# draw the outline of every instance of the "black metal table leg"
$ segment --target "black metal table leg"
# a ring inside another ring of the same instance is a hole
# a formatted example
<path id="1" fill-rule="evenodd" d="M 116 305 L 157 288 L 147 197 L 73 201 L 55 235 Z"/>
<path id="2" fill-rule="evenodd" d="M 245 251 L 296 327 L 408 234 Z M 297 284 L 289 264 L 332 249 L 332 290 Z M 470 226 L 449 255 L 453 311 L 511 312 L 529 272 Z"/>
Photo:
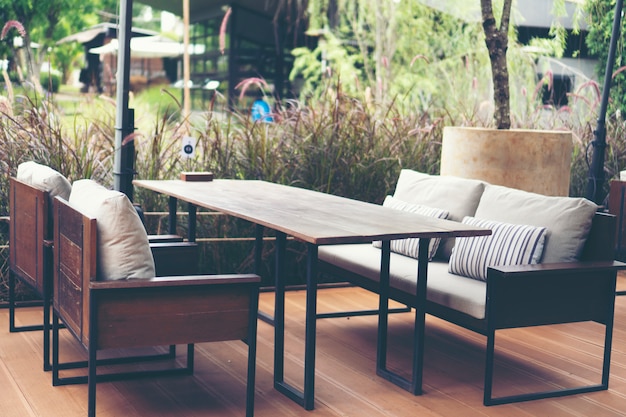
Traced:
<path id="1" fill-rule="evenodd" d="M 312 410 L 314 405 L 315 359 L 316 331 L 317 272 L 318 249 L 317 245 L 307 244 L 307 282 L 305 332 L 304 389 L 300 390 L 284 381 L 284 337 L 285 325 L 284 321 L 285 285 L 283 277 L 285 245 L 285 235 L 278 232 L 276 244 L 277 265 L 276 278 L 276 295 L 274 320 L 275 326 L 275 358 L 274 385 L 277 390 L 300 405 L 307 410 Z"/>
<path id="2" fill-rule="evenodd" d="M 415 395 L 422 394 L 422 385 L 425 321 L 424 305 L 426 300 L 428 261 L 428 250 L 430 239 L 420 238 L 418 258 L 417 285 L 414 331 L 414 342 L 413 355 L 412 378 L 409 380 L 387 369 L 386 365 L 387 351 L 388 317 L 389 281 L 390 241 L 383 241 L 381 264 L 379 320 L 377 355 L 377 374 Z"/>
<path id="3" fill-rule="evenodd" d="M 197 208 L 194 204 L 188 203 L 188 238 L 189 242 L 196 242 L 196 226 Z"/>
<path id="4" fill-rule="evenodd" d="M 177 234 L 177 198 L 173 197 L 169 197 L 168 204 L 168 233 L 173 235 Z"/>
<path id="5" fill-rule="evenodd" d="M 254 273 L 260 276 L 260 271 L 262 263 L 263 239 L 264 230 L 264 226 L 257 224 L 255 228 L 255 235 L 254 258 Z M 259 310 L 257 314 L 259 319 L 271 325 L 274 325 L 274 317 L 267 313 Z M 277 270 L 281 269 L 277 266 Z"/>

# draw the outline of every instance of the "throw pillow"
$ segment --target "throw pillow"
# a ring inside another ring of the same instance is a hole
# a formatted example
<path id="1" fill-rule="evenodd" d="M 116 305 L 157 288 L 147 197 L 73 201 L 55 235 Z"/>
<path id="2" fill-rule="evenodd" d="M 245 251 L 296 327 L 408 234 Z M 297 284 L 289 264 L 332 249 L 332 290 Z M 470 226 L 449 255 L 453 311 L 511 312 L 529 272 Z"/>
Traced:
<path id="1" fill-rule="evenodd" d="M 412 204 L 417 204 L 444 209 L 449 212 L 448 219 L 460 222 L 466 216 L 474 216 L 486 183 L 478 180 L 449 176 L 430 175 L 407 169 L 403 169 L 400 173 L 395 190 L 394 197 Z M 451 238 L 442 240 L 437 256 L 447 261 L 451 254 L 455 239 Z"/>
<path id="2" fill-rule="evenodd" d="M 74 182 L 69 201 L 74 207 L 97 220 L 98 242 L 98 269 L 97 274 L 98 280 L 114 280 L 136 278 L 151 278 L 155 276 L 155 265 L 149 245 L 147 233 L 134 207 L 126 195 L 118 191 L 109 190 L 92 180 L 79 180 Z"/>
<path id="3" fill-rule="evenodd" d="M 547 228 L 524 225 L 512 224 L 470 217 L 464 217 L 463 224 L 492 229 L 492 234 L 488 236 L 482 236 L 463 238 L 458 238 L 449 262 L 449 272 L 455 274 L 485 281 L 487 277 L 487 268 L 491 266 L 538 264 L 542 255 Z"/>
<path id="4" fill-rule="evenodd" d="M 410 212 L 426 216 L 443 219 L 447 218 L 449 214 L 447 211 L 416 204 L 411 204 L 388 195 L 383 202 L 383 206 L 398 210 Z M 405 255 L 417 259 L 419 255 L 419 238 L 409 238 L 407 239 L 399 239 L 390 241 L 390 247 L 391 251 Z M 439 246 L 441 239 L 437 238 L 430 239 L 429 250 L 429 261 L 433 258 Z M 382 247 L 381 241 L 374 241 L 373 245 L 378 248 Z"/>

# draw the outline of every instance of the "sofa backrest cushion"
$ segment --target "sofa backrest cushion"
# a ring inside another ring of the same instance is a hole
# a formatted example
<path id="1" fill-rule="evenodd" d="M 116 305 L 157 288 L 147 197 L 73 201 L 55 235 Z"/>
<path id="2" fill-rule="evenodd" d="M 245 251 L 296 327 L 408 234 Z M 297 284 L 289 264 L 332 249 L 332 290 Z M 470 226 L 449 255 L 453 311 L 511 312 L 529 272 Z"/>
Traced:
<path id="1" fill-rule="evenodd" d="M 398 210 L 410 212 L 425 216 L 443 219 L 447 219 L 449 213 L 444 210 L 405 202 L 388 195 L 383 202 L 383 206 Z M 417 259 L 419 258 L 419 238 L 409 238 L 407 239 L 398 239 L 390 241 L 390 250 L 394 252 L 399 253 Z M 440 238 L 434 238 L 430 240 L 429 249 L 429 261 L 435 256 L 441 240 Z M 373 241 L 374 247 L 381 248 L 382 246 L 381 241 Z"/>
<path id="2" fill-rule="evenodd" d="M 136 210 L 126 195 L 118 191 L 109 190 L 92 180 L 85 179 L 74 182 L 69 200 L 70 204 L 90 217 L 96 218 L 97 222 L 98 241 L 97 256 L 97 280 L 114 280 L 136 278 L 153 278 L 155 274 L 155 263 L 149 245 L 147 233 Z"/>
<path id="3" fill-rule="evenodd" d="M 449 176 L 439 176 L 426 174 L 404 168 L 400 173 L 393 197 L 406 202 L 442 209 L 449 212 L 448 219 L 461 222 L 465 216 L 474 216 L 486 183 L 478 180 Z M 454 239 L 443 239 L 437 253 L 437 258 L 448 260 L 454 246 Z"/>
<path id="4" fill-rule="evenodd" d="M 68 201 L 71 190 L 71 185 L 67 178 L 57 171 L 48 166 L 40 164 L 34 161 L 27 161 L 18 165 L 16 176 L 17 179 L 27 184 L 48 192 L 52 200 L 55 196 L 59 196 Z"/>
<path id="5" fill-rule="evenodd" d="M 495 185 L 488 184 L 485 188 L 474 217 L 510 223 L 547 227 L 547 231 L 542 263 L 571 262 L 579 259 L 593 220 L 594 215 L 598 208 L 596 204 L 584 198 L 561 197 L 547 196 Z"/>

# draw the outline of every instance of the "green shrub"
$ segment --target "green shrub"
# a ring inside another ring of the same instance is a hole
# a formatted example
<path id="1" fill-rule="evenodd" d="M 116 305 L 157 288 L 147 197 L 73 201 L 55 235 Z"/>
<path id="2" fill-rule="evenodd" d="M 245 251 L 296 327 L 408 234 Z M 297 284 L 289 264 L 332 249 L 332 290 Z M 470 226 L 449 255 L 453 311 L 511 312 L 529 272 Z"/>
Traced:
<path id="1" fill-rule="evenodd" d="M 61 74 L 55 71 L 51 71 L 47 72 L 42 72 L 40 75 L 40 82 L 42 87 L 49 92 L 54 93 L 58 93 L 60 88 L 61 80 Z"/>

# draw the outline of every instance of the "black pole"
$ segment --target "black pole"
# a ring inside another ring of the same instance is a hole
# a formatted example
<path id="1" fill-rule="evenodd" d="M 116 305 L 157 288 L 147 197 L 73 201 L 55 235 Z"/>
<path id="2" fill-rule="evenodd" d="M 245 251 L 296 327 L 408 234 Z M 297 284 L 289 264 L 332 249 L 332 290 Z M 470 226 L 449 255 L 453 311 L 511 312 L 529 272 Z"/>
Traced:
<path id="1" fill-rule="evenodd" d="M 134 114 L 129 109 L 130 48 L 130 40 L 132 36 L 132 8 L 133 0 L 120 0 L 120 23 L 117 31 L 118 47 L 117 80 L 117 90 L 116 101 L 117 109 L 116 113 L 115 130 L 114 188 L 124 193 L 132 200 L 132 182 L 134 174 L 134 146 L 123 145 L 123 140 L 134 132 Z"/>
<path id="2" fill-rule="evenodd" d="M 597 122 L 597 126 L 594 132 L 594 140 L 592 141 L 593 151 L 592 163 L 591 163 L 589 180 L 586 193 L 586 197 L 598 204 L 601 204 L 602 190 L 605 179 L 604 170 L 604 162 L 606 146 L 606 127 L 605 122 L 613 70 L 615 62 L 616 46 L 618 39 L 620 35 L 623 0 L 617 0 L 615 8 L 614 18 L 609 50 L 605 72 L 604 83 L 599 116 Z"/>

